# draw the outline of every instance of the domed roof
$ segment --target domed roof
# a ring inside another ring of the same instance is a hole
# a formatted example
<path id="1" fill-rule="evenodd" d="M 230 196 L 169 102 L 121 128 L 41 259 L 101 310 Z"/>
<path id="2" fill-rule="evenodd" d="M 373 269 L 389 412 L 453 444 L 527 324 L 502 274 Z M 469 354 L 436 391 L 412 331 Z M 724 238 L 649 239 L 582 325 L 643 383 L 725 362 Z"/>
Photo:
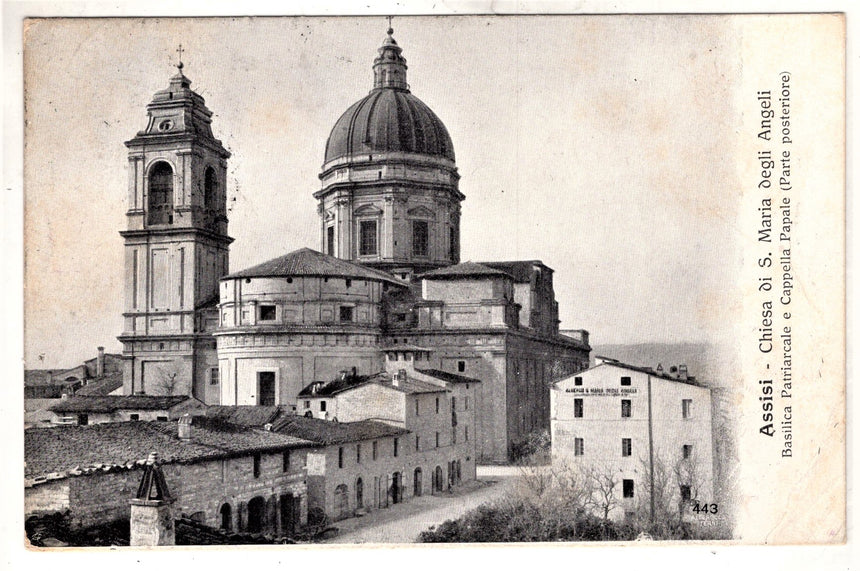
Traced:
<path id="1" fill-rule="evenodd" d="M 379 55 L 374 61 L 374 88 L 369 95 L 352 105 L 335 123 L 326 145 L 325 163 L 348 155 L 396 152 L 421 154 L 455 160 L 452 141 L 444 125 L 428 106 L 410 92 L 406 79 L 406 60 L 402 57 L 400 48 L 392 36 L 393 30 L 389 29 L 387 37 L 378 51 Z"/>
<path id="2" fill-rule="evenodd" d="M 325 157 L 326 162 L 348 155 L 384 152 L 396 152 L 415 153 L 441 157 L 455 161 L 452 141 L 444 125 L 428 106 L 408 91 L 390 88 L 379 88 L 374 90 L 367 96 L 350 107 L 336 122 L 327 142 Z"/>

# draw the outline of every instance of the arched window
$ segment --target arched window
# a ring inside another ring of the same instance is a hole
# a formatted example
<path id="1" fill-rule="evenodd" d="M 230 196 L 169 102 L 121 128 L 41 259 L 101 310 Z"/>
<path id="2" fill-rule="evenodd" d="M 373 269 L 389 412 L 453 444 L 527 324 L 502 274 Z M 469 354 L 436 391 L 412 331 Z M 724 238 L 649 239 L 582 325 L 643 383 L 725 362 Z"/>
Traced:
<path id="1" fill-rule="evenodd" d="M 204 206 L 208 209 L 214 209 L 216 205 L 217 195 L 217 180 L 215 172 L 212 167 L 207 167 L 204 178 Z"/>
<path id="2" fill-rule="evenodd" d="M 149 224 L 171 224 L 173 221 L 173 171 L 169 164 L 165 162 L 158 162 L 150 169 L 149 178 Z"/>
<path id="3" fill-rule="evenodd" d="M 363 498 L 363 481 L 360 476 L 356 481 L 355 487 L 356 503 L 356 508 L 360 509 L 364 507 Z"/>
<path id="4" fill-rule="evenodd" d="M 435 491 L 440 492 L 444 491 L 443 471 L 440 465 L 435 468 Z"/>
<path id="5" fill-rule="evenodd" d="M 220 528 L 227 531 L 232 531 L 232 506 L 228 503 L 226 503 L 221 506 L 220 511 L 220 519 L 221 521 Z"/>

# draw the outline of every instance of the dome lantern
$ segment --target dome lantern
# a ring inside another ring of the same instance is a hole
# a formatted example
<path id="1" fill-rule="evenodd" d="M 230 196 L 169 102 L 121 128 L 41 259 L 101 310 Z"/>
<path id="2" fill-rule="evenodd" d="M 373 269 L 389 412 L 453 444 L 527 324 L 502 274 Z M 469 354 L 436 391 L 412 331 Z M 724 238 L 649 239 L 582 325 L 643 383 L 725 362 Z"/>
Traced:
<path id="1" fill-rule="evenodd" d="M 378 50 L 379 55 L 375 58 L 373 67 L 374 73 L 374 89 L 388 88 L 409 90 L 408 84 L 406 80 L 407 61 L 402 55 L 402 50 L 393 37 L 393 29 L 389 27 L 387 31 L 387 36 Z"/>

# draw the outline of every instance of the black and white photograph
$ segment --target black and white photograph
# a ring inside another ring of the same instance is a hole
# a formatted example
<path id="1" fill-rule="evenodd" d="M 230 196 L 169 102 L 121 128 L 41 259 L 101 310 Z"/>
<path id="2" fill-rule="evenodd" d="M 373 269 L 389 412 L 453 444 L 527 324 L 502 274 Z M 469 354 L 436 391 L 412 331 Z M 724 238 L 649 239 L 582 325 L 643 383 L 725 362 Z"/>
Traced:
<path id="1" fill-rule="evenodd" d="M 412 14 L 395 11 L 362 15 L 162 17 L 27 17 L 21 19 L 23 339 L 8 409 L 23 409 L 23 424 L 6 429 L 22 441 L 23 493 L 17 536 L 27 551 L 275 546 L 283 550 L 338 545 L 599 543 L 752 545 L 844 543 L 846 535 L 845 260 L 845 14 Z"/>

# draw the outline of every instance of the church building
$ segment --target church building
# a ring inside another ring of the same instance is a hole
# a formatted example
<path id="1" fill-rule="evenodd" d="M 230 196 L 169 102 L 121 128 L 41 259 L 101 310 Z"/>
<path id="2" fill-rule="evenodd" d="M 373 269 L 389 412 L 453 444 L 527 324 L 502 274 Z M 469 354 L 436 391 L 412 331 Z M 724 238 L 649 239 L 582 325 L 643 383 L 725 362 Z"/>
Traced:
<path id="1" fill-rule="evenodd" d="M 373 89 L 336 120 L 327 142 L 318 191 L 319 250 L 304 248 L 229 274 L 225 186 L 227 152 L 211 132 L 209 111 L 180 69 L 167 90 L 158 92 L 148 107 L 149 126 L 129 143 L 129 205 L 126 241 L 126 300 L 124 344 L 126 394 L 189 394 L 211 405 L 295 405 L 300 392 L 311 384 L 330 381 L 343 374 L 371 375 L 384 370 L 399 348 L 419 348 L 424 361 L 413 368 L 480 380 L 475 399 L 476 452 L 479 462 L 506 462 L 531 433 L 550 429 L 550 387 L 553 381 L 587 368 L 590 350 L 587 330 L 559 332 L 558 306 L 553 290 L 553 270 L 539 261 L 461 262 L 460 217 L 462 200 L 453 144 L 444 123 L 409 88 L 405 58 L 390 28 L 373 63 Z"/>

